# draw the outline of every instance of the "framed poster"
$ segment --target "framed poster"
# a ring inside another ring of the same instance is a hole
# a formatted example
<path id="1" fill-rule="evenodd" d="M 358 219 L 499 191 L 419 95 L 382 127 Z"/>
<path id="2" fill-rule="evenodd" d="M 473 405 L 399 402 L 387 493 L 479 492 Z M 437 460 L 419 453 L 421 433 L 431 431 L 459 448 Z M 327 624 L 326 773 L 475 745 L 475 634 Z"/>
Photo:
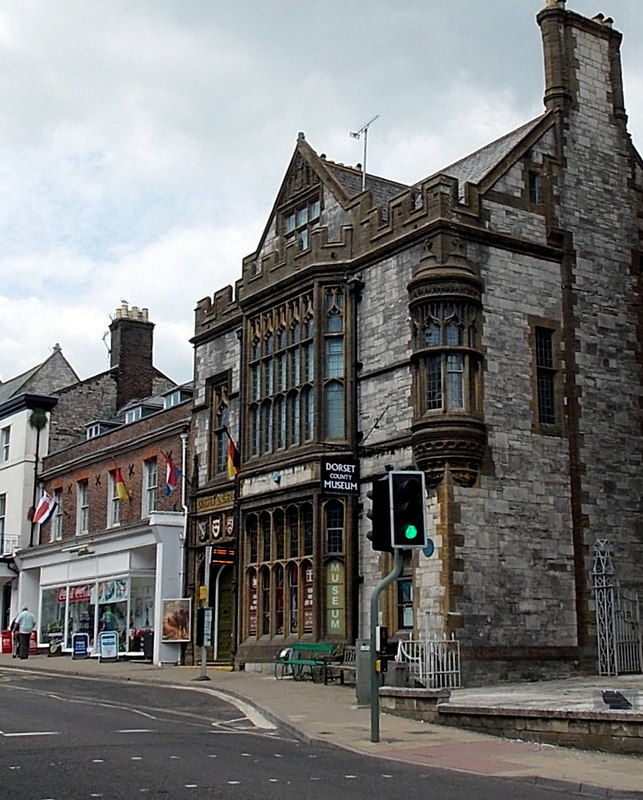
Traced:
<path id="1" fill-rule="evenodd" d="M 191 598 L 183 598 L 179 599 L 162 599 L 162 641 L 167 642 L 189 642 L 191 639 Z"/>

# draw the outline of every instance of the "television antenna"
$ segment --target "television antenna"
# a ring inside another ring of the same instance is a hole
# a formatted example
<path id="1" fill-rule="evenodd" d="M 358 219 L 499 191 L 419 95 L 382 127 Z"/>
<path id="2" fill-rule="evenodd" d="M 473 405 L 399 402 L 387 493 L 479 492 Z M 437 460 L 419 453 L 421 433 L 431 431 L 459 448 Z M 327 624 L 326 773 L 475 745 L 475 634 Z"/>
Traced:
<path id="1" fill-rule="evenodd" d="M 376 115 L 366 123 L 358 130 L 350 133 L 351 138 L 359 139 L 363 136 L 363 148 L 362 171 L 362 192 L 366 186 L 366 170 L 367 148 L 368 131 L 369 127 L 380 115 Z"/>

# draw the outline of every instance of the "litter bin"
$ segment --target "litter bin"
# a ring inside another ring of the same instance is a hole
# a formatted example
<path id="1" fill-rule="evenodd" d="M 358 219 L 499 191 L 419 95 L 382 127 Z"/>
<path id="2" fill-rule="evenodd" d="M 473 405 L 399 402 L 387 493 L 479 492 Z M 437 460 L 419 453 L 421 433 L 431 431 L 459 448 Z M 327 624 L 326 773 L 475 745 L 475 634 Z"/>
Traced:
<path id="1" fill-rule="evenodd" d="M 2 654 L 12 654 L 12 632 L 9 630 L 2 630 Z"/>
<path id="2" fill-rule="evenodd" d="M 144 630 L 142 635 L 143 655 L 145 660 L 153 661 L 154 636 L 154 630 Z"/>

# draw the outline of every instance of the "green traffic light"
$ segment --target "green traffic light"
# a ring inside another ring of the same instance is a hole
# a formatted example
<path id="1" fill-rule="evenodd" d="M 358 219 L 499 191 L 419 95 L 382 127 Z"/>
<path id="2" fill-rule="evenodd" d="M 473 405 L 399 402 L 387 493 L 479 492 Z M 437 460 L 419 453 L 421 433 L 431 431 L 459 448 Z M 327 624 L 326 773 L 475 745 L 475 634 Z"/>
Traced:
<path id="1" fill-rule="evenodd" d="M 414 525 L 408 524 L 405 529 L 404 535 L 407 540 L 411 540 L 417 538 L 418 534 L 418 528 Z"/>

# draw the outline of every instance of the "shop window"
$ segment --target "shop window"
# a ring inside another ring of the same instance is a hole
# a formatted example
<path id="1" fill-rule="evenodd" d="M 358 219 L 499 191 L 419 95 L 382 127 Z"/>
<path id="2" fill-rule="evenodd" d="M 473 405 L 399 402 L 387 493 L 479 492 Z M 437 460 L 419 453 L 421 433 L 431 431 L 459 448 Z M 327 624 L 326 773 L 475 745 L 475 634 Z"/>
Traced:
<path id="1" fill-rule="evenodd" d="M 87 480 L 82 480 L 77 482 L 76 486 L 77 494 L 77 498 L 76 533 L 80 535 L 89 532 L 89 488 Z"/>
<path id="2" fill-rule="evenodd" d="M 296 633 L 299 627 L 298 615 L 299 611 L 299 568 L 297 564 L 291 563 L 288 567 L 289 612 L 289 633 Z"/>
<path id="3" fill-rule="evenodd" d="M 274 611 L 275 621 L 275 635 L 283 635 L 284 631 L 284 612 L 285 606 L 284 583 L 284 572 L 282 564 L 276 564 L 274 571 L 275 597 Z"/>
<path id="4" fill-rule="evenodd" d="M 125 651 L 128 642 L 127 635 L 128 626 L 127 621 L 127 612 L 129 592 L 128 579 L 116 579 L 99 582 L 97 588 L 98 610 L 98 632 L 107 631 L 116 631 L 118 635 L 119 651 Z"/>
<path id="5" fill-rule="evenodd" d="M 261 632 L 264 636 L 270 634 L 270 622 L 271 598 L 270 571 L 267 567 L 263 567 L 260 572 L 261 598 Z"/>

